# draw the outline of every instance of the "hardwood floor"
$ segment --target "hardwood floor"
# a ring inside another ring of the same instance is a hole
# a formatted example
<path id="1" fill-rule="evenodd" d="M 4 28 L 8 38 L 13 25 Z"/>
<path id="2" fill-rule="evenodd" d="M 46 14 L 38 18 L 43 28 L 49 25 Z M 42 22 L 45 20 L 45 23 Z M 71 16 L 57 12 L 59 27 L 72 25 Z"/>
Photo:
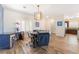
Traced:
<path id="1" fill-rule="evenodd" d="M 53 39 L 52 37 L 52 40 L 49 46 L 51 46 L 51 50 L 53 47 L 55 51 L 56 49 L 57 53 L 59 52 L 64 54 L 68 53 L 66 54 L 79 53 L 79 43 L 76 35 L 68 35 L 68 34 L 64 37 L 58 37 L 54 35 L 55 36 L 51 36 L 55 38 Z"/>
<path id="2" fill-rule="evenodd" d="M 79 42 L 76 35 L 74 35 L 66 34 L 65 37 L 59 37 L 54 34 L 51 35 L 49 43 L 49 46 L 45 46 L 40 48 L 32 48 L 29 46 L 30 40 L 30 39 L 27 35 L 26 33 L 25 38 L 24 40 L 20 40 L 16 41 L 13 48 L 9 49 L 0 50 L 0 54 L 78 54 L 79 52 Z"/>

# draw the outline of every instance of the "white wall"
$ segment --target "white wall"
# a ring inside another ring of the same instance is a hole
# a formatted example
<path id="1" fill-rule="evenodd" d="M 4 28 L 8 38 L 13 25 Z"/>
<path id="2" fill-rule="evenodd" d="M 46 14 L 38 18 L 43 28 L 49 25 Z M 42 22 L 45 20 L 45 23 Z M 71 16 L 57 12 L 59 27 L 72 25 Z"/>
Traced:
<path id="1" fill-rule="evenodd" d="M 3 9 L 1 5 L 0 6 L 0 34 L 4 33 L 3 32 Z"/>
<path id="2" fill-rule="evenodd" d="M 55 33 L 55 19 L 50 19 L 46 22 L 48 23 L 46 29 L 48 29 L 51 33 Z M 50 21 L 49 22 L 49 20 L 50 20 Z"/>
<path id="3" fill-rule="evenodd" d="M 4 11 L 4 33 L 13 32 L 17 31 L 16 30 L 15 27 L 16 29 L 16 23 L 15 25 L 16 21 L 20 20 L 20 21 L 24 20 L 25 22 L 25 31 L 27 32 L 31 31 L 35 29 L 42 30 L 47 30 L 54 33 L 55 32 L 55 28 L 54 24 L 55 22 L 54 21 L 56 20 L 52 19 L 44 19 L 37 21 L 40 23 L 40 27 L 36 28 L 38 27 L 35 27 L 35 24 L 36 20 L 34 20 L 34 16 L 22 13 L 16 11 L 11 9 L 5 8 Z"/>
<path id="4" fill-rule="evenodd" d="M 77 21 L 72 21 L 70 22 L 69 23 L 69 28 L 78 28 L 79 26 L 79 22 Z"/>
<path id="5" fill-rule="evenodd" d="M 27 24 L 25 25 L 26 32 L 28 28 L 29 30 L 29 27 L 30 25 L 26 23 L 30 22 L 28 21 L 30 17 L 27 16 L 31 16 L 26 14 L 10 9 L 6 8 L 4 8 L 4 33 L 12 33 L 16 31 L 16 21 L 20 20 L 18 21 L 23 21 Z"/>
<path id="6" fill-rule="evenodd" d="M 43 20 L 38 20 L 36 21 L 35 19 L 34 23 L 34 28 L 33 29 L 41 30 L 45 30 L 45 22 L 47 21 Z M 36 22 L 39 22 L 39 27 L 36 27 L 36 23 L 35 25 Z"/>
<path id="7" fill-rule="evenodd" d="M 43 19 L 35 21 L 34 20 L 34 24 L 33 27 L 34 25 L 33 29 L 41 30 L 45 30 L 51 32 L 51 33 L 55 33 L 55 19 L 51 18 L 52 19 L 48 18 L 50 19 Z M 40 24 L 40 26 L 39 27 L 35 27 L 35 22 L 39 22 Z"/>
<path id="8" fill-rule="evenodd" d="M 27 20 L 25 20 L 25 28 L 26 32 L 31 32 L 33 30 L 34 26 L 34 21 L 33 17 L 30 16 L 30 18 L 29 16 Z"/>

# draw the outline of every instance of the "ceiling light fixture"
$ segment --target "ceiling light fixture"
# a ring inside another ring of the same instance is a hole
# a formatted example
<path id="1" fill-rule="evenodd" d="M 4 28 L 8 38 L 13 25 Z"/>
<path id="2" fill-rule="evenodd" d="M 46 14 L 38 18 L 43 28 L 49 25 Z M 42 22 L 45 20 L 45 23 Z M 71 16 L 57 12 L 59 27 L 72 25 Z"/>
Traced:
<path id="1" fill-rule="evenodd" d="M 23 6 L 23 8 L 26 8 L 26 6 Z"/>
<path id="2" fill-rule="evenodd" d="M 38 7 L 37 12 L 34 13 L 34 16 L 35 20 L 41 20 L 42 18 L 42 13 L 39 8 L 40 6 L 41 5 L 37 5 L 37 9 Z"/>

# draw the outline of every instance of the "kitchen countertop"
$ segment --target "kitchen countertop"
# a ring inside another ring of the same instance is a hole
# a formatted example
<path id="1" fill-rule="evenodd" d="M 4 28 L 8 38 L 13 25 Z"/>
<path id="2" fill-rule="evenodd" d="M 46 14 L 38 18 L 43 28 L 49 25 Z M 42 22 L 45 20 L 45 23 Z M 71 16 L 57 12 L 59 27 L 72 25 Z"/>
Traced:
<path id="1" fill-rule="evenodd" d="M 4 34 L 0 34 L 1 35 L 11 35 L 16 33 L 2 33 Z"/>

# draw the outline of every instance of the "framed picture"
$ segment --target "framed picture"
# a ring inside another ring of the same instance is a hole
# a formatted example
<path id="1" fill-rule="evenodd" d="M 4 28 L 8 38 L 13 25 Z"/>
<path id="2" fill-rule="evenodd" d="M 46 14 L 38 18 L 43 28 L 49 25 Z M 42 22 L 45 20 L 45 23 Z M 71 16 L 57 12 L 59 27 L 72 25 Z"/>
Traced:
<path id="1" fill-rule="evenodd" d="M 37 27 L 39 27 L 39 22 L 36 22 L 35 25 Z"/>
<path id="2" fill-rule="evenodd" d="M 58 21 L 57 24 L 57 26 L 62 26 L 62 21 Z"/>

